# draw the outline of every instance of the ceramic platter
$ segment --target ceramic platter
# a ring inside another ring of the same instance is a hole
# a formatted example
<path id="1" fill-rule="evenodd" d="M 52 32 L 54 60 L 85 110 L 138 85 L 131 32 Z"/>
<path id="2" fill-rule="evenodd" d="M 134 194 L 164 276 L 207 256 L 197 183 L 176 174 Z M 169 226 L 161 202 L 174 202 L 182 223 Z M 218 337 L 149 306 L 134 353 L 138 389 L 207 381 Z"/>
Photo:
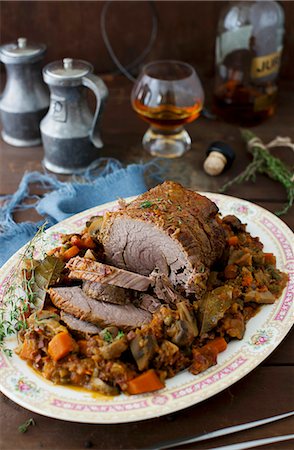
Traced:
<path id="1" fill-rule="evenodd" d="M 52 384 L 44 379 L 30 368 L 16 355 L 9 357 L 0 353 L 0 388 L 5 395 L 18 404 L 30 410 L 43 415 L 69 421 L 101 424 L 102 423 L 123 423 L 158 417 L 196 404 L 218 393 L 242 378 L 257 366 L 278 346 L 290 329 L 293 322 L 294 253 L 293 244 L 293 233 L 281 220 L 266 210 L 247 201 L 218 194 L 205 193 L 206 196 L 216 203 L 223 215 L 234 214 L 244 223 L 248 223 L 248 231 L 254 236 L 259 236 L 267 252 L 273 252 L 277 259 L 277 267 L 289 274 L 289 282 L 282 295 L 274 304 L 264 306 L 258 314 L 248 322 L 243 340 L 230 342 L 226 351 L 218 355 L 218 364 L 196 376 L 184 371 L 167 381 L 165 389 L 152 393 L 133 396 L 121 395 L 109 398 L 86 391 Z M 57 245 L 59 234 L 78 232 L 82 229 L 87 219 L 96 214 L 102 214 L 106 211 L 117 208 L 117 202 L 112 202 L 80 213 L 54 226 L 47 231 L 43 245 L 47 250 Z M 4 284 L 18 263 L 21 249 L 0 269 L 0 297 L 3 298 Z M 17 346 L 17 340 L 15 336 L 6 343 L 12 349 Z"/>

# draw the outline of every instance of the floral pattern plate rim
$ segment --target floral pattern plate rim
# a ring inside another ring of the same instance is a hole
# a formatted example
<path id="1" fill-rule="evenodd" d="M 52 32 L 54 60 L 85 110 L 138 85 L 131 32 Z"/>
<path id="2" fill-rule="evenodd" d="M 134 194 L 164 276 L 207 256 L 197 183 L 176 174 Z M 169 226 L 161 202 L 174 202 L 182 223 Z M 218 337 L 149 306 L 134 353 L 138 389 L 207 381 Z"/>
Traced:
<path id="1" fill-rule="evenodd" d="M 0 354 L 0 388 L 5 395 L 18 404 L 30 410 L 43 415 L 68 421 L 100 424 L 105 423 L 123 423 L 153 418 L 177 411 L 196 404 L 218 393 L 242 378 L 257 366 L 279 345 L 290 329 L 293 323 L 294 252 L 292 231 L 279 219 L 267 210 L 245 200 L 214 193 L 202 193 L 217 204 L 222 215 L 235 214 L 243 222 L 248 223 L 248 229 L 254 236 L 259 236 L 264 245 L 266 251 L 272 252 L 276 255 L 278 268 L 289 274 L 289 281 L 281 297 L 272 305 L 265 305 L 258 314 L 249 321 L 243 341 L 230 342 L 226 351 L 219 355 L 218 364 L 210 368 L 206 372 L 195 376 L 185 370 L 166 382 L 166 386 L 163 390 L 152 393 L 134 396 L 121 395 L 109 398 L 79 389 L 55 385 L 41 377 L 15 354 L 10 358 L 3 353 Z M 47 230 L 44 248 L 51 248 L 57 244 L 59 233 L 79 232 L 88 218 L 95 214 L 100 214 L 117 207 L 117 202 L 111 202 L 82 212 L 63 221 Z M 3 287 L 7 278 L 16 265 L 22 248 L 0 269 L 0 301 L 3 296 Z M 12 350 L 18 344 L 15 336 L 8 340 L 8 345 Z"/>

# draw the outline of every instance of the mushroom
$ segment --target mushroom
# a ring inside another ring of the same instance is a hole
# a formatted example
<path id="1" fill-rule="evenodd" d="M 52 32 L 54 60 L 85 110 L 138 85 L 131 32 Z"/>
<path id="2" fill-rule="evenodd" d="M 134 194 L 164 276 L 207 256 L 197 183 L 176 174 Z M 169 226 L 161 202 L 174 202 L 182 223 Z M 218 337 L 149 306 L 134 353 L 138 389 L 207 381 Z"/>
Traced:
<path id="1" fill-rule="evenodd" d="M 119 392 L 118 388 L 114 386 L 111 386 L 104 382 L 104 381 L 97 377 L 93 376 L 90 381 L 90 383 L 89 381 L 90 389 L 92 389 L 106 395 L 117 395 Z"/>
<path id="2" fill-rule="evenodd" d="M 89 233 L 91 237 L 99 241 L 99 235 L 101 227 L 101 225 L 103 220 L 103 216 L 94 216 L 90 218 L 90 219 L 86 224 L 88 233 Z"/>
<path id="3" fill-rule="evenodd" d="M 133 356 L 136 361 L 139 370 L 141 371 L 147 368 L 149 363 L 155 352 L 157 346 L 157 342 L 156 338 L 152 335 L 140 336 L 142 335 L 138 335 L 130 342 L 130 348 Z"/>
<path id="4" fill-rule="evenodd" d="M 192 328 L 187 321 L 182 320 L 178 320 L 173 323 L 173 325 L 168 329 L 167 333 L 173 343 L 180 347 L 184 346 L 189 345 L 191 344 L 194 338 L 194 334 Z"/>
<path id="5" fill-rule="evenodd" d="M 124 335 L 123 337 L 110 343 L 111 344 L 104 345 L 100 348 L 100 352 L 104 359 L 108 360 L 113 359 L 119 358 L 124 351 L 127 350 L 128 346 L 127 338 Z"/>
<path id="6" fill-rule="evenodd" d="M 177 307 L 179 314 L 181 320 L 186 321 L 191 328 L 194 337 L 198 336 L 199 333 L 197 324 L 196 319 L 193 313 L 189 310 L 188 303 L 184 301 L 182 302 L 177 303 Z"/>

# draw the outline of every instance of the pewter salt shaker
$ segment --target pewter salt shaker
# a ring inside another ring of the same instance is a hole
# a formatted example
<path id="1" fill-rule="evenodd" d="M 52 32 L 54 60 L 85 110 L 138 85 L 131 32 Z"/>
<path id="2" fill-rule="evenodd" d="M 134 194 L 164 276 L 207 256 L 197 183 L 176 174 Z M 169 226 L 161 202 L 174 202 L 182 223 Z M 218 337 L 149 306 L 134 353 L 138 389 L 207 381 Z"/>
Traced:
<path id="1" fill-rule="evenodd" d="M 7 82 L 0 100 L 0 111 L 2 126 L 2 137 L 8 144 L 19 147 L 33 146 L 41 144 L 41 139 L 39 125 L 42 118 L 47 112 L 49 104 L 49 93 L 47 88 L 42 79 L 41 70 L 41 61 L 46 50 L 46 45 L 30 43 L 24 38 L 19 38 L 16 43 L 6 44 L 0 47 L 0 61 L 4 63 L 6 67 L 7 77 Z"/>
<path id="2" fill-rule="evenodd" d="M 46 168 L 53 172 L 68 174 L 81 172 L 91 163 L 99 157 L 98 149 L 103 146 L 100 136 L 100 118 L 108 93 L 106 86 L 100 78 L 92 73 L 93 69 L 92 65 L 85 61 L 67 58 L 48 64 L 43 70 L 44 81 L 48 84 L 51 92 L 50 108 L 40 125 L 45 154 L 43 162 Z M 93 91 L 96 97 L 96 109 L 94 117 L 89 107 L 87 100 L 87 92 L 86 87 Z"/>

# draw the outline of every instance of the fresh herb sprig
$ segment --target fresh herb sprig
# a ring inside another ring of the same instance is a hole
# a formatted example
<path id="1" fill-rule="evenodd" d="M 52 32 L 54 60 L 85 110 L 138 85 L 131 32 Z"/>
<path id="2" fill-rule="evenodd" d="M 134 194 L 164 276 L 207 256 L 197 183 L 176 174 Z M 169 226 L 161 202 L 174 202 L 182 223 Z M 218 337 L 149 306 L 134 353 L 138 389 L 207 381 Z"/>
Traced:
<path id="1" fill-rule="evenodd" d="M 27 432 L 29 427 L 31 426 L 35 426 L 36 424 L 33 418 L 31 418 L 29 419 L 18 427 L 18 431 L 21 433 L 23 433 Z"/>
<path id="2" fill-rule="evenodd" d="M 251 180 L 251 181 L 255 182 L 257 174 L 264 174 L 276 181 L 280 182 L 283 185 L 287 192 L 287 203 L 284 208 L 280 211 L 274 213 L 279 216 L 283 214 L 286 214 L 293 204 L 294 200 L 294 190 L 293 173 L 279 158 L 272 156 L 262 143 L 262 142 L 258 140 L 251 146 L 249 142 L 258 137 L 255 134 L 248 130 L 242 130 L 241 133 L 248 146 L 248 150 L 253 156 L 252 162 L 248 165 L 244 171 L 224 185 L 220 190 L 220 192 L 224 192 L 231 186 L 236 183 L 240 184 L 240 183 Z"/>
<path id="3" fill-rule="evenodd" d="M 12 351 L 4 346 L 6 338 L 12 335 L 16 332 L 27 328 L 26 316 L 29 311 L 34 308 L 35 304 L 36 294 L 34 291 L 35 275 L 35 263 L 34 256 L 36 248 L 40 246 L 40 244 L 44 238 L 44 231 L 46 224 L 45 222 L 38 230 L 33 239 L 29 242 L 19 260 L 16 268 L 6 282 L 6 285 L 4 289 L 3 300 L 0 310 L 0 347 L 8 356 L 12 356 Z"/>
<path id="4" fill-rule="evenodd" d="M 119 330 L 117 335 L 114 337 L 110 331 L 107 328 L 102 331 L 102 336 L 104 341 L 110 344 L 111 343 L 121 338 L 126 334 L 121 330 Z"/>
<path id="5" fill-rule="evenodd" d="M 140 208 L 144 209 L 149 208 L 152 206 L 153 206 L 154 203 L 151 201 L 145 200 L 147 201 L 143 201 L 140 205 Z"/>

